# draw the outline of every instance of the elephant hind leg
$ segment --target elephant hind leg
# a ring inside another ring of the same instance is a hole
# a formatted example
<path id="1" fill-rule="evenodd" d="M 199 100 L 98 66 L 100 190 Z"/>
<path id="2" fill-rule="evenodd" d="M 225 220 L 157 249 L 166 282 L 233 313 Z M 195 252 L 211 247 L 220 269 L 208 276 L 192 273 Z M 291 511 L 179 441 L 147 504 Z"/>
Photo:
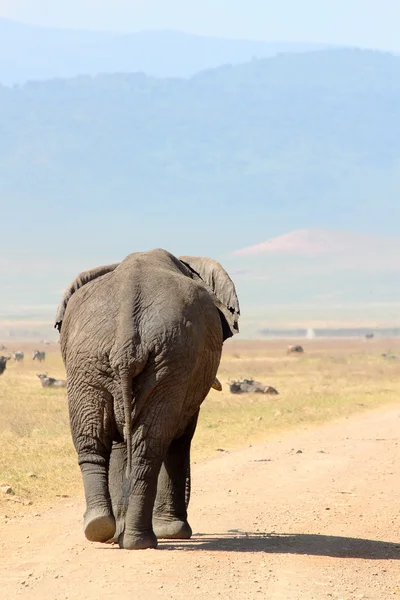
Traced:
<path id="1" fill-rule="evenodd" d="M 109 487 L 113 512 L 116 522 L 116 530 L 112 542 L 117 542 L 119 537 L 124 530 L 127 503 L 123 493 L 124 489 L 126 475 L 127 461 L 127 452 L 126 443 L 122 442 L 114 442 L 112 448 L 109 467 Z"/>
<path id="2" fill-rule="evenodd" d="M 133 453 L 132 462 L 132 472 L 131 479 L 124 483 L 125 490 L 123 491 L 123 495 L 127 500 L 127 504 L 124 527 L 118 538 L 120 548 L 129 549 L 145 549 L 157 547 L 157 539 L 152 528 L 152 512 L 156 494 L 157 480 L 158 473 L 163 459 L 155 457 L 148 447 L 139 455 Z"/>
<path id="3" fill-rule="evenodd" d="M 125 518 L 125 525 L 124 530 L 119 537 L 119 544 L 121 548 L 132 549 L 157 548 L 157 538 L 153 529 L 153 510 L 157 492 L 157 483 L 161 467 L 171 443 L 175 436 L 184 396 L 179 397 L 179 388 L 174 395 L 169 389 L 172 399 L 171 403 L 165 396 L 165 386 L 161 386 L 154 390 L 149 401 L 143 408 L 138 419 L 134 424 L 132 439 L 132 469 L 125 494 L 128 502 Z"/>
<path id="4" fill-rule="evenodd" d="M 114 536 L 116 527 L 115 520 L 112 512 L 108 489 L 108 464 L 101 464 L 85 463 L 80 465 L 84 484 L 87 508 L 84 517 L 84 532 L 87 539 L 92 542 L 106 542 Z"/>
<path id="5" fill-rule="evenodd" d="M 157 494 L 153 515 L 153 529 L 158 539 L 189 539 L 192 534 L 192 530 L 187 520 L 187 511 L 189 500 L 190 478 L 190 446 L 197 424 L 199 412 L 198 410 L 187 427 L 183 435 L 173 441 L 169 447 L 159 474 Z"/>
<path id="6" fill-rule="evenodd" d="M 76 388 L 73 382 L 69 387 L 68 394 L 71 428 L 73 441 L 78 454 L 78 463 L 81 469 L 86 501 L 86 511 L 84 517 L 84 532 L 87 539 L 94 542 L 105 542 L 112 538 L 115 532 L 115 521 L 112 511 L 108 485 L 108 472 L 114 424 L 112 396 L 104 390 L 85 384 L 80 383 Z"/>

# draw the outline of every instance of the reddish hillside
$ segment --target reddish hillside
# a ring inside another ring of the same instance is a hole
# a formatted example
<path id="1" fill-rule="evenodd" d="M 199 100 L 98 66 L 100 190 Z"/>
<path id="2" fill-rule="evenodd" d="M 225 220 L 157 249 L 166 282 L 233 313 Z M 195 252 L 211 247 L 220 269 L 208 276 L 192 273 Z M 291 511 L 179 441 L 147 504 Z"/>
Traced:
<path id="1" fill-rule="evenodd" d="M 362 234 L 338 230 L 316 229 L 303 229 L 286 234 L 258 244 L 235 251 L 233 255 L 239 257 L 274 256 L 308 256 L 318 260 L 318 256 L 326 260 L 333 259 L 336 263 L 344 268 L 357 268 L 362 265 L 367 268 L 392 269 L 400 268 L 400 240 L 372 235 Z"/>

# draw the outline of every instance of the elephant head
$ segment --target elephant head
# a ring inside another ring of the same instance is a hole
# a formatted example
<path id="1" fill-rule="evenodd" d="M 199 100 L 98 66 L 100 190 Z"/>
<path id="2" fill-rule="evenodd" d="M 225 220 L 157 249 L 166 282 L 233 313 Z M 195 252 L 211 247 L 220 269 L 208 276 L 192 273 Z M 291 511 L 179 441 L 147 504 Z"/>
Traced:
<path id="1" fill-rule="evenodd" d="M 234 284 L 228 274 L 218 262 L 212 259 L 205 257 L 182 256 L 178 257 L 185 266 L 189 268 L 193 275 L 198 276 L 206 286 L 213 297 L 216 305 L 220 313 L 223 329 L 223 333 L 224 341 L 239 332 L 238 321 L 240 314 L 240 310 L 239 303 Z"/>

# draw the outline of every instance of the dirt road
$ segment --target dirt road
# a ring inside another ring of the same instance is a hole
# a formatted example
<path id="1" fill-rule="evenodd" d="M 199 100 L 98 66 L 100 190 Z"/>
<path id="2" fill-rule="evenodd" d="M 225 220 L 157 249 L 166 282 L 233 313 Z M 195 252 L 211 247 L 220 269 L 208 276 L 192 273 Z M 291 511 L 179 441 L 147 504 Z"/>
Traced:
<path id="1" fill-rule="evenodd" d="M 281 436 L 266 443 L 233 453 L 222 452 L 219 458 L 194 466 L 190 519 L 195 535 L 190 541 L 174 543 L 161 542 L 159 550 L 123 551 L 114 546 L 87 543 L 83 537 L 81 520 L 83 509 L 82 500 L 64 499 L 65 504 L 33 516 L 11 520 L 0 526 L 0 598 L 80 599 L 134 598 L 139 600 L 203 598 L 290 600 L 356 599 L 383 600 L 400 597 L 400 406 L 370 412 L 335 423 Z"/>

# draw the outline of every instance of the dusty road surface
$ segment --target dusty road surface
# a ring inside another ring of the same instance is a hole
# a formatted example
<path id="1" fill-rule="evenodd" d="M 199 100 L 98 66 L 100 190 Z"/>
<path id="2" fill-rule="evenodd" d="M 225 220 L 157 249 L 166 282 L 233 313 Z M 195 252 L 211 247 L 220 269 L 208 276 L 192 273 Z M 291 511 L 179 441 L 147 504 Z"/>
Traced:
<path id="1" fill-rule="evenodd" d="M 203 598 L 290 600 L 357 599 L 383 600 L 400 597 L 400 406 L 373 411 L 334 423 L 276 437 L 265 444 L 230 453 L 222 452 L 220 457 L 194 466 L 190 519 L 195 535 L 189 542 L 161 542 L 158 550 L 123 551 L 112 545 L 91 544 L 84 539 L 82 529 L 82 499 L 63 499 L 64 504 L 35 515 L 10 520 L 0 526 L 0 596 L 5 600 L 16 598 L 65 599 L 173 599 Z"/>

